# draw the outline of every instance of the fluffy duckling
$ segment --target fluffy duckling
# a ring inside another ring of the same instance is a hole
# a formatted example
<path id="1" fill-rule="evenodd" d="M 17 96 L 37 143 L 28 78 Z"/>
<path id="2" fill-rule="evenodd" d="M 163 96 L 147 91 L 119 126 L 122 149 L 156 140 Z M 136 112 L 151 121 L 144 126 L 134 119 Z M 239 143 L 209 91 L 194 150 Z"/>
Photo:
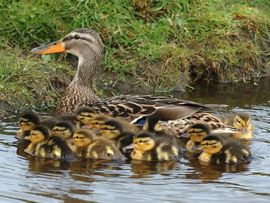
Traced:
<path id="1" fill-rule="evenodd" d="M 38 115 L 32 112 L 27 112 L 23 114 L 22 114 L 19 119 L 19 129 L 16 135 L 16 138 L 20 140 L 22 140 L 24 137 L 29 135 L 31 130 L 35 127 L 39 125 L 40 123 L 40 119 Z"/>
<path id="2" fill-rule="evenodd" d="M 81 124 L 79 120 L 78 120 L 76 115 L 74 114 L 66 114 L 59 116 L 57 119 L 60 121 L 65 121 L 71 123 L 75 128 L 79 128 L 81 127 L 80 124 Z"/>
<path id="3" fill-rule="evenodd" d="M 60 137 L 63 141 L 65 141 L 69 147 L 72 151 L 76 151 L 76 147 L 73 142 L 73 136 L 72 138 L 74 131 L 74 126 L 68 121 L 59 121 L 59 122 L 55 124 L 51 131 L 52 131 L 52 136 Z"/>
<path id="4" fill-rule="evenodd" d="M 25 140 L 29 140 L 30 142 L 30 143 L 24 151 L 29 154 L 39 156 L 39 149 L 40 149 L 42 145 L 44 145 L 49 137 L 49 133 L 48 129 L 43 126 L 35 126 L 29 133 L 29 135 L 24 137 Z"/>
<path id="5" fill-rule="evenodd" d="M 200 154 L 199 158 L 200 162 L 208 164 L 239 164 L 239 163 L 248 161 L 251 155 L 249 149 L 244 145 L 237 141 L 230 139 L 232 140 L 226 140 L 226 142 L 225 142 L 218 136 L 214 135 L 210 135 L 206 137 L 201 141 L 200 147 L 203 152 Z"/>
<path id="6" fill-rule="evenodd" d="M 74 158 L 73 154 L 69 147 L 67 145 L 65 141 L 63 141 L 60 137 L 52 136 L 54 137 L 49 137 L 49 130 L 43 126 L 37 126 L 31 130 L 29 136 L 28 136 L 23 139 L 30 140 L 30 143 L 31 142 L 25 150 L 25 152 L 31 155 L 37 156 L 45 158 L 64 159 L 69 159 L 69 160 Z"/>
<path id="7" fill-rule="evenodd" d="M 51 131 L 53 136 L 57 136 L 63 139 L 64 140 L 68 140 L 66 139 L 72 138 L 72 136 L 74 132 L 74 128 L 72 124 L 70 122 L 66 121 L 59 121 L 59 122 L 55 124 Z"/>
<path id="8" fill-rule="evenodd" d="M 186 143 L 185 148 L 187 152 L 196 154 L 200 154 L 201 152 L 202 151 L 198 149 L 202 140 L 207 136 L 210 134 L 210 128 L 207 124 L 201 123 L 196 123 L 198 124 L 194 124 L 188 128 L 187 133 L 188 136 L 190 140 Z"/>
<path id="9" fill-rule="evenodd" d="M 131 154 L 131 158 L 135 160 L 157 161 L 166 161 L 175 160 L 177 159 L 179 154 L 178 147 L 169 139 L 164 139 L 164 137 L 158 136 L 156 136 L 149 132 L 146 131 L 139 134 L 134 137 L 133 142 L 134 148 Z"/>
<path id="10" fill-rule="evenodd" d="M 80 129 L 76 130 L 73 136 L 73 140 L 74 144 L 78 147 L 78 150 L 76 154 L 80 157 L 92 159 L 96 159 L 113 160 L 125 159 L 125 157 L 121 154 L 119 150 L 112 141 L 101 137 L 96 137 L 96 136 L 93 132 L 88 129 Z"/>
<path id="11" fill-rule="evenodd" d="M 250 117 L 247 113 L 243 112 L 238 112 L 240 113 L 231 114 L 227 114 L 220 116 L 220 117 L 224 123 L 224 124 L 232 126 L 238 129 L 239 129 L 239 133 L 234 133 L 232 136 L 237 139 L 244 140 L 249 140 L 253 138 L 253 125 Z"/>

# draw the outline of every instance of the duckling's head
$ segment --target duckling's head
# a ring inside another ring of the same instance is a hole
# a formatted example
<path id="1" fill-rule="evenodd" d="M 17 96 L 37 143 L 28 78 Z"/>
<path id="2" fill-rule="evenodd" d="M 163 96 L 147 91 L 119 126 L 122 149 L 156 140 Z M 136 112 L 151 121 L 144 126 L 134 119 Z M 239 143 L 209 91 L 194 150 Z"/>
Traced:
<path id="1" fill-rule="evenodd" d="M 44 140 L 48 139 L 49 135 L 49 132 L 47 128 L 43 126 L 37 126 L 35 127 L 30 131 L 30 135 L 24 138 L 26 140 L 30 140 L 31 142 L 31 143 L 35 144 L 43 141 Z"/>
<path id="2" fill-rule="evenodd" d="M 210 134 L 210 127 L 206 124 L 201 123 L 197 123 L 189 127 L 187 131 L 188 135 L 192 142 L 196 143 L 200 143 L 204 137 L 205 137 Z"/>
<path id="3" fill-rule="evenodd" d="M 78 129 L 74 132 L 73 137 L 73 142 L 76 146 L 82 148 L 80 147 L 84 147 L 90 144 L 91 143 L 92 143 L 96 136 L 95 135 L 91 130 L 87 129 L 79 128 L 81 129 Z"/>
<path id="4" fill-rule="evenodd" d="M 70 122 L 66 121 L 61 121 L 56 124 L 55 125 L 52 129 L 52 134 L 59 137 L 63 139 L 66 139 L 71 138 L 74 132 L 74 128 L 72 124 Z"/>
<path id="5" fill-rule="evenodd" d="M 214 154 L 219 153 L 222 149 L 224 145 L 222 141 L 218 136 L 214 135 L 210 135 L 206 137 L 201 141 L 200 146 L 201 150 L 206 153 L 210 154 Z"/>
<path id="6" fill-rule="evenodd" d="M 123 134 L 123 128 L 122 124 L 115 119 L 111 119 L 111 120 L 104 121 L 104 124 L 100 125 L 100 128 L 102 136 L 109 139 L 114 139 L 118 138 L 121 134 L 122 132 Z"/>
<path id="7" fill-rule="evenodd" d="M 58 120 L 61 121 L 65 121 L 69 122 L 74 126 L 77 128 L 80 128 L 80 123 L 78 119 L 77 121 L 77 116 L 74 114 L 64 114 L 66 115 L 62 115 L 58 117 Z"/>
<path id="8" fill-rule="evenodd" d="M 134 149 L 137 150 L 141 151 L 145 152 L 143 151 L 148 151 L 154 148 L 155 144 L 154 135 L 150 133 L 146 132 L 143 132 L 139 134 L 134 137 L 133 141 Z"/>
<path id="9" fill-rule="evenodd" d="M 158 132 L 161 131 L 161 127 L 159 122 L 160 120 L 160 118 L 156 115 L 152 115 L 150 116 L 149 116 L 143 126 L 143 130 L 148 131 L 154 132 Z"/>
<path id="10" fill-rule="evenodd" d="M 38 115 L 32 112 L 27 112 L 23 114 L 19 119 L 19 126 L 22 131 L 29 131 L 31 130 L 36 126 L 40 124 L 40 120 L 38 116 Z"/>
<path id="11" fill-rule="evenodd" d="M 235 135 L 236 138 L 241 139 L 251 139 L 253 136 L 253 127 L 252 122 L 250 117 L 247 113 L 243 112 L 239 113 L 237 113 L 237 114 L 234 118 L 233 123 L 233 127 L 234 127 L 240 130 L 240 132 L 236 134 Z"/>
<path id="12" fill-rule="evenodd" d="M 93 120 L 97 115 L 93 109 L 89 107 L 85 106 L 81 106 L 83 107 L 79 107 L 75 112 L 76 118 L 82 125 L 88 125 L 92 124 Z"/>
<path id="13" fill-rule="evenodd" d="M 92 56 L 88 53 L 92 53 L 92 55 L 102 55 L 104 45 L 103 44 L 101 38 L 98 33 L 93 30 L 84 28 L 80 28 L 75 30 L 68 34 L 62 39 L 56 42 L 43 46 L 32 49 L 32 53 L 39 54 L 47 54 L 65 52 L 72 54 L 78 57 L 79 59 L 84 58 L 87 56 Z"/>

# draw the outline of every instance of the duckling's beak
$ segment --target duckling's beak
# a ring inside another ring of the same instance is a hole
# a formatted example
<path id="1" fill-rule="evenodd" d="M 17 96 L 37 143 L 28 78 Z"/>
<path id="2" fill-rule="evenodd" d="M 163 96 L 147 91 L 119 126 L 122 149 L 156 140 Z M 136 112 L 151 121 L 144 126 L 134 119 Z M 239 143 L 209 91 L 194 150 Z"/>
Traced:
<path id="1" fill-rule="evenodd" d="M 27 136 L 22 139 L 26 140 L 30 140 L 30 136 Z"/>
<path id="2" fill-rule="evenodd" d="M 65 52 L 65 49 L 63 45 L 63 43 L 60 39 L 60 41 L 57 41 L 47 45 L 43 45 L 39 47 L 37 47 L 31 50 L 32 53 L 37 54 L 45 54 L 58 53 Z"/>
<path id="3" fill-rule="evenodd" d="M 123 147 L 123 151 L 126 152 L 130 151 L 134 149 L 134 144 L 133 143 L 125 147 Z"/>

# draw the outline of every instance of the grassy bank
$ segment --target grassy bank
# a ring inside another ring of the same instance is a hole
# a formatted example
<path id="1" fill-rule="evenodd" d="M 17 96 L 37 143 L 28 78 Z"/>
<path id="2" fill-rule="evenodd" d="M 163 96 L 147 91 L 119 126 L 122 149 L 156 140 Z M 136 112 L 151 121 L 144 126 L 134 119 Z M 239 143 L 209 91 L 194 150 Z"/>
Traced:
<path id="1" fill-rule="evenodd" d="M 91 27 L 100 33 L 106 45 L 106 55 L 103 67 L 106 72 L 118 73 L 115 80 L 126 81 L 127 77 L 135 78 L 140 85 L 153 87 L 158 91 L 171 90 L 175 88 L 184 89 L 186 85 L 202 80 L 206 81 L 233 82 L 250 80 L 251 78 L 261 76 L 265 67 L 269 64 L 270 16 L 269 12 L 270 4 L 268 0 L 241 1 L 231 0 L 166 0 L 162 1 L 148 0 L 116 1 L 78 1 L 62 0 L 56 1 L 14 1 L 0 0 L 0 36 L 1 58 L 4 60 L 0 62 L 1 92 L 1 103 L 8 104 L 11 108 L 18 102 L 21 109 L 26 107 L 47 108 L 55 105 L 55 99 L 61 91 L 55 86 L 48 86 L 48 78 L 54 78 L 70 77 L 70 73 L 64 73 L 67 67 L 59 62 L 62 58 L 46 58 L 40 59 L 29 57 L 29 51 L 32 47 L 58 39 L 75 28 L 82 27 Z M 41 89 L 44 97 L 41 101 L 36 89 Z M 16 96 L 22 96 L 20 101 L 12 101 Z"/>

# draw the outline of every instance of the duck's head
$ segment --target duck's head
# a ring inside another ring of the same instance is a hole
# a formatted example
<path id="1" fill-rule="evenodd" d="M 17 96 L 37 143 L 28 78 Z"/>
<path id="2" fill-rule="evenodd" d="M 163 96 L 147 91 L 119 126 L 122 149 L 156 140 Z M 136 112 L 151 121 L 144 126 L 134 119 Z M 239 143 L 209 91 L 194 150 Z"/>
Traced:
<path id="1" fill-rule="evenodd" d="M 66 139 L 71 138 L 74 132 L 74 129 L 72 124 L 67 121 L 61 121 L 57 123 L 56 123 L 54 127 L 52 129 L 52 135 L 54 135 L 63 138 L 61 139 Z"/>
<path id="2" fill-rule="evenodd" d="M 161 127 L 159 122 L 160 120 L 160 118 L 156 115 L 152 115 L 150 116 L 149 116 L 143 126 L 143 130 L 148 131 L 154 132 L 158 132 L 161 131 Z"/>
<path id="3" fill-rule="evenodd" d="M 73 137 L 73 142 L 76 146 L 82 148 L 80 147 L 84 147 L 92 143 L 96 136 L 95 135 L 91 130 L 87 129 L 78 129 L 74 132 Z"/>
<path id="4" fill-rule="evenodd" d="M 233 127 L 234 127 L 240 130 L 240 132 L 236 134 L 235 135 L 236 138 L 241 139 L 251 139 L 253 136 L 253 127 L 252 122 L 250 117 L 247 113 L 241 112 L 243 113 L 237 113 L 237 114 L 234 118 L 233 123 Z"/>
<path id="5" fill-rule="evenodd" d="M 150 133 L 146 132 L 143 132 L 139 134 L 134 137 L 133 141 L 134 149 L 137 150 L 144 152 L 148 151 L 153 149 L 155 145 L 155 142 L 154 135 Z"/>
<path id="6" fill-rule="evenodd" d="M 30 143 L 36 144 L 42 142 L 42 141 L 47 139 L 49 136 L 49 132 L 47 128 L 43 126 L 38 126 L 34 127 L 30 132 L 30 135 L 23 138 L 26 140 L 30 140 L 32 142 Z"/>
<path id="7" fill-rule="evenodd" d="M 36 114 L 32 112 L 26 112 L 28 113 L 24 113 L 19 119 L 19 124 L 20 130 L 25 131 L 29 131 L 31 130 L 36 126 L 40 124 L 40 120 L 37 114 Z"/>
<path id="8" fill-rule="evenodd" d="M 81 28 L 73 31 L 68 34 L 63 38 L 62 39 L 52 43 L 51 44 L 42 46 L 32 49 L 32 53 L 39 54 L 46 54 L 57 53 L 66 52 L 72 54 L 76 56 L 80 59 L 84 58 L 90 54 L 88 53 L 92 53 L 92 55 L 100 55 L 102 54 L 104 45 L 103 44 L 101 38 L 98 33 L 93 30 L 85 28 Z"/>
<path id="9" fill-rule="evenodd" d="M 205 137 L 210 134 L 210 127 L 206 124 L 201 123 L 197 123 L 193 125 L 188 128 L 187 133 L 191 141 L 195 143 L 200 143 L 204 137 Z"/>
<path id="10" fill-rule="evenodd" d="M 206 137 L 201 141 L 200 145 L 200 149 L 204 152 L 208 154 L 214 154 L 219 153 L 222 149 L 224 145 L 222 141 L 218 136 L 214 135 L 210 135 Z"/>

